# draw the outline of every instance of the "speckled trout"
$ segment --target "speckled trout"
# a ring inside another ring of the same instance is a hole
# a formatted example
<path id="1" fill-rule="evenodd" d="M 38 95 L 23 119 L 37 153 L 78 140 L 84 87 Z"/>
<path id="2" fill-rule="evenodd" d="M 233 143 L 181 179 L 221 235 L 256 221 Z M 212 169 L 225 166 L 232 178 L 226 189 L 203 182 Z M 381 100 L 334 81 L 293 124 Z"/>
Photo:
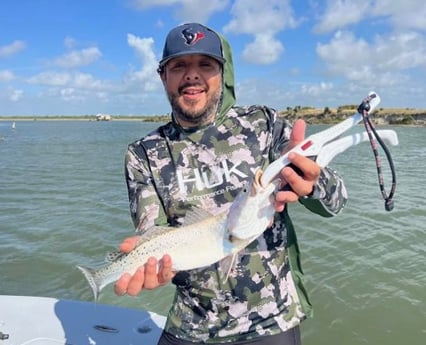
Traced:
<path id="1" fill-rule="evenodd" d="M 259 169 L 252 182 L 245 187 L 237 196 L 227 211 L 214 216 L 198 209 L 187 213 L 184 225 L 177 227 L 154 226 L 143 231 L 137 246 L 129 253 L 118 252 L 109 254 L 107 258 L 109 264 L 98 269 L 76 266 L 83 272 L 91 287 L 96 301 L 101 290 L 109 284 L 116 281 L 123 274 L 127 272 L 133 275 L 139 267 L 147 262 L 148 258 L 153 257 L 161 259 L 165 253 L 171 256 L 174 271 L 188 270 L 207 266 L 228 258 L 231 263 L 234 255 L 244 248 L 261 234 L 273 220 L 274 211 L 273 194 L 279 181 L 268 184 L 265 188 L 261 186 L 260 181 L 261 172 Z"/>

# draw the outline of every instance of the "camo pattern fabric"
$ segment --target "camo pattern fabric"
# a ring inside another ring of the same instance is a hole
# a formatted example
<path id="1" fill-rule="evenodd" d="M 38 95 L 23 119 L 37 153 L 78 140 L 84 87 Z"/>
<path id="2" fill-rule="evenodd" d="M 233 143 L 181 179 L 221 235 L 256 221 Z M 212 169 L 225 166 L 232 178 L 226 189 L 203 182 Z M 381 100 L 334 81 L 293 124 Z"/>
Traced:
<path id="1" fill-rule="evenodd" d="M 202 208 L 213 214 L 224 212 L 230 205 L 238 193 L 253 177 L 256 169 L 266 167 L 269 162 L 280 155 L 288 142 L 291 130 L 289 123 L 278 117 L 274 109 L 258 106 L 232 108 L 222 122 L 192 131 L 186 131 L 173 122 L 160 127 L 142 139 L 130 145 L 126 157 L 126 174 L 132 218 L 137 228 L 142 218 L 144 226 L 154 225 L 165 225 L 178 226 L 184 223 L 186 211 L 194 207 Z M 311 315 L 311 306 L 303 285 L 298 246 L 292 223 L 286 211 L 275 215 L 274 224 L 239 254 L 232 263 L 228 257 L 211 266 L 177 273 L 173 281 L 176 286 L 176 294 L 164 329 L 178 338 L 194 342 L 220 343 L 244 340 L 268 334 L 277 334 L 300 324 L 301 320 Z M 346 193 L 340 177 L 332 170 L 324 168 L 315 193 L 319 205 L 309 207 L 312 211 L 325 215 L 332 215 L 339 212 L 346 200 Z"/>

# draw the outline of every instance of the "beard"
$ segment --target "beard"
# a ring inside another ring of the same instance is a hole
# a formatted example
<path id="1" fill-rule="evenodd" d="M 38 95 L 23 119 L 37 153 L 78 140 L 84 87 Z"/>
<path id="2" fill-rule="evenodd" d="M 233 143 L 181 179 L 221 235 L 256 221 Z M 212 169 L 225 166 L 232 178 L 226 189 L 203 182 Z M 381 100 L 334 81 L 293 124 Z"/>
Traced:
<path id="1" fill-rule="evenodd" d="M 179 104 L 179 97 L 182 91 L 185 87 L 192 86 L 197 86 L 193 84 L 186 84 L 179 88 L 178 93 L 168 93 L 168 98 L 171 105 L 174 116 L 176 119 L 180 119 L 188 123 L 196 125 L 201 125 L 213 122 L 219 109 L 221 99 L 222 91 L 222 86 L 213 94 L 209 97 L 207 99 L 206 105 L 202 109 L 196 110 L 191 108 L 191 105 L 196 105 L 196 102 L 195 102 L 185 109 Z"/>

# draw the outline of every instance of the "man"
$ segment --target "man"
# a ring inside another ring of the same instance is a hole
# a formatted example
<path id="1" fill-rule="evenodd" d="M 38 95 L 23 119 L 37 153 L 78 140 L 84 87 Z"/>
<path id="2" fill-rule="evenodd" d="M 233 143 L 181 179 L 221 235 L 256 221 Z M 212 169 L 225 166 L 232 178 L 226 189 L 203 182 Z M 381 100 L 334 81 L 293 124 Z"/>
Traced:
<path id="1" fill-rule="evenodd" d="M 129 146 L 126 157 L 126 174 L 131 214 L 136 227 L 142 218 L 146 224 L 178 226 L 184 222 L 186 212 L 194 207 L 205 209 L 214 214 L 226 211 L 242 187 L 253 178 L 255 170 L 260 167 L 264 168 L 281 154 L 304 139 L 305 125 L 303 121 L 296 121 L 293 128 L 272 109 L 264 106 L 235 107 L 234 77 L 231 51 L 227 40 L 210 29 L 195 22 L 176 27 L 168 34 L 158 70 L 172 108 L 172 120 Z M 144 289 L 153 289 L 172 281 L 176 286 L 176 294 L 159 344 L 229 343 L 234 344 L 300 344 L 299 323 L 311 314 L 312 309 L 303 285 L 298 246 L 293 226 L 285 204 L 300 200 L 308 209 L 324 216 L 333 216 L 342 209 L 346 201 L 346 192 L 342 181 L 336 173 L 327 168 L 321 169 L 314 161 L 296 154 L 290 154 L 289 160 L 299 169 L 299 174 L 291 167 L 284 168 L 281 173 L 284 189 L 276 193 L 276 212 L 273 224 L 259 237 L 239 254 L 228 279 L 223 281 L 220 263 L 190 271 L 172 272 L 172 257 L 165 255 L 161 260 L 157 271 L 157 259 L 151 258 L 132 276 L 125 274 L 116 282 L 115 290 L 118 295 L 137 295 Z M 138 238 L 130 237 L 121 244 L 120 249 L 126 253 L 134 248 Z"/>

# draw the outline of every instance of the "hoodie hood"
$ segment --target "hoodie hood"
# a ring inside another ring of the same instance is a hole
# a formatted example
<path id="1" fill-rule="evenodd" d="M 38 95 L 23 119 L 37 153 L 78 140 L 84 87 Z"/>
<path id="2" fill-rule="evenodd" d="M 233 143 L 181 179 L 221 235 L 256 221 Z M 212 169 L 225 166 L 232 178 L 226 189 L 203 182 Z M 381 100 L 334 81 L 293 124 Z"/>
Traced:
<path id="1" fill-rule="evenodd" d="M 222 35 L 218 34 L 221 40 L 222 52 L 225 62 L 223 65 L 223 85 L 222 98 L 216 121 L 216 123 L 221 123 L 226 116 L 227 112 L 235 105 L 236 101 L 235 89 L 234 72 L 234 68 L 232 56 L 232 51 L 229 43 Z"/>

